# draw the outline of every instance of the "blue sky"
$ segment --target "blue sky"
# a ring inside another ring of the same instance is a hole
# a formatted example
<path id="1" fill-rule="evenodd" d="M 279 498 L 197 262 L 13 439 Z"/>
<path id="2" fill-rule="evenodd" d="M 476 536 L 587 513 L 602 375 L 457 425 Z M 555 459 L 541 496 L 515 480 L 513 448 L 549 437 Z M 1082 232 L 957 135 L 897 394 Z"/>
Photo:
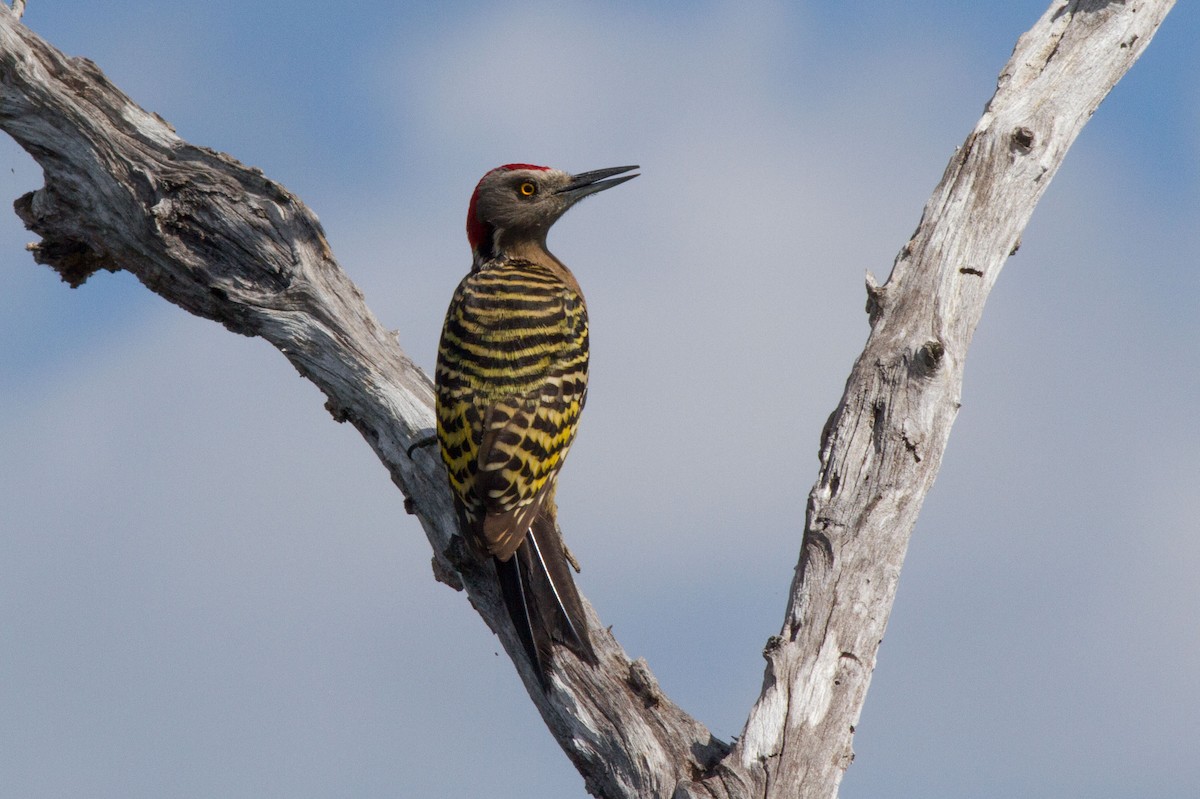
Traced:
<path id="1" fill-rule="evenodd" d="M 725 738 L 738 733 L 761 682 L 761 646 L 781 622 L 820 430 L 867 335 L 863 272 L 885 277 L 951 154 L 973 126 L 1017 37 L 1045 10 L 1043 4 L 515 3 L 54 3 L 31 0 L 26 23 L 67 53 L 89 57 L 138 102 L 172 122 L 182 136 L 260 167 L 316 210 L 344 267 L 417 363 L 430 367 L 445 304 L 470 260 L 462 223 L 473 183 L 496 164 L 526 160 L 576 171 L 639 162 L 643 177 L 574 210 L 552 232 L 551 248 L 574 269 L 588 295 L 594 338 L 590 403 L 559 492 L 564 528 L 585 569 L 578 582 L 632 657 L 645 656 L 672 698 Z M 585 796 L 581 781 L 544 729 L 496 642 L 460 595 L 431 580 L 427 543 L 381 467 L 352 429 L 331 423 L 318 392 L 269 347 L 184 314 L 122 275 L 100 274 L 73 292 L 22 251 L 30 236 L 10 213 L 0 220 L 0 775 L 0 797 Z M 940 475 L 917 524 L 842 797 L 1183 797 L 1200 784 L 1200 535 L 1200 314 L 1200 82 L 1195 61 L 1200 15 L 1183 3 L 1076 142 L 993 293 L 968 360 L 962 406 Z M 10 199 L 39 185 L 38 169 L 6 138 L 0 141 L 0 193 Z"/>

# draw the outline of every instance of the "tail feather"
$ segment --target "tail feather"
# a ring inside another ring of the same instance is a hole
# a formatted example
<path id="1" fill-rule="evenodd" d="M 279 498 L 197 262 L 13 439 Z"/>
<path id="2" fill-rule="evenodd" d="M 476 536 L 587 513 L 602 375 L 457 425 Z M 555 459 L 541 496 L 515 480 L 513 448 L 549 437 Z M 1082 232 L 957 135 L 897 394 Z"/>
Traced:
<path id="1" fill-rule="evenodd" d="M 506 561 L 494 560 L 507 609 L 526 653 L 544 689 L 549 687 L 548 674 L 551 662 L 553 644 L 564 645 L 588 664 L 596 665 L 598 660 L 590 641 L 586 619 L 580 598 L 571 575 L 554 521 L 545 514 L 538 514 L 533 525 L 513 556 Z"/>
<path id="2" fill-rule="evenodd" d="M 508 614 L 513 623 L 516 632 L 529 660 L 535 667 L 539 681 L 544 689 L 548 687 L 546 676 L 540 665 L 539 651 L 534 632 L 535 626 L 532 616 L 530 604 L 531 599 L 525 589 L 525 582 L 522 578 L 518 553 L 506 561 L 497 558 L 493 559 Z"/>

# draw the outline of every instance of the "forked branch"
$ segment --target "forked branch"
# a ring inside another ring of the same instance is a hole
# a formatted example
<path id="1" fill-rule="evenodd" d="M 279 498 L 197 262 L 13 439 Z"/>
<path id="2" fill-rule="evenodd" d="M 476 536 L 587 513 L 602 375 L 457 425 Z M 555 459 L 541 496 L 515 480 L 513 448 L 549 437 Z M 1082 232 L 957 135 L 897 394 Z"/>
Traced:
<path id="1" fill-rule="evenodd" d="M 137 107 L 89 61 L 67 58 L 20 24 L 16 12 L 0 3 L 0 126 L 44 167 L 45 185 L 14 204 L 26 226 L 41 237 L 32 254 L 75 287 L 99 269 L 125 269 L 165 299 L 236 332 L 266 338 L 327 395 L 330 414 L 357 427 L 406 496 L 430 539 L 437 574 L 463 587 L 517 664 L 544 719 L 595 795 L 607 797 L 831 797 L 852 757 L 851 742 L 892 602 L 910 531 L 937 471 L 957 408 L 965 355 L 988 293 L 1068 147 L 1101 100 L 1142 52 L 1172 4 L 1171 0 L 1057 2 L 1019 42 L 982 119 L 954 157 L 884 287 L 868 281 L 871 336 L 822 439 L 820 476 L 809 497 L 804 541 L 783 629 L 768 645 L 765 685 L 739 741 L 731 749 L 662 695 L 644 663 L 631 662 L 588 607 L 601 667 L 593 669 L 565 657 L 549 695 L 538 688 L 504 615 L 491 569 L 479 567 L 460 550 L 442 468 L 431 451 L 404 452 L 433 426 L 431 385 L 367 308 L 360 293 L 337 265 L 314 215 L 284 188 L 227 156 L 182 141 L 164 120 Z"/>

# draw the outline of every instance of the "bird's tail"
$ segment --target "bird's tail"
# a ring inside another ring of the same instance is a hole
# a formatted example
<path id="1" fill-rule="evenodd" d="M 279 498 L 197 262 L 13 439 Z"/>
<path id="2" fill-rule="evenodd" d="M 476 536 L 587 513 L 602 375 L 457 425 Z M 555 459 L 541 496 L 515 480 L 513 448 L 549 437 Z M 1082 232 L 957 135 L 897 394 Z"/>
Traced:
<path id="1" fill-rule="evenodd" d="M 578 592 L 574 583 L 553 516 L 545 512 L 537 514 L 527 535 L 512 557 L 505 561 L 494 559 L 506 606 L 522 644 L 543 688 L 549 688 L 548 676 L 553 643 L 565 646 L 581 659 L 595 666 L 599 662 L 590 641 L 586 619 Z"/>

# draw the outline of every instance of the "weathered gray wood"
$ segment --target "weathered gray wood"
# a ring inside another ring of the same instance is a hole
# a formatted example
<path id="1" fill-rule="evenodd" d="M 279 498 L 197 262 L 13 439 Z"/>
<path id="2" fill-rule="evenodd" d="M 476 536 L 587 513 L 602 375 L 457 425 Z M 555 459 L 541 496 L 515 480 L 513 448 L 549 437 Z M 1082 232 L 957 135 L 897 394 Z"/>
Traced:
<path id="1" fill-rule="evenodd" d="M 936 474 L 956 411 L 965 354 L 988 293 L 1071 142 L 1103 97 L 1142 52 L 1172 4 L 1171 0 L 1057 2 L 1019 42 L 981 122 L 953 158 L 885 287 L 867 279 L 872 333 L 822 438 L 820 478 L 810 494 L 804 541 L 783 629 L 769 645 L 763 692 L 732 750 L 663 696 L 644 661 L 631 662 L 588 607 L 602 666 L 593 670 L 568 658 L 554 692 L 546 696 L 525 668 L 521 672 L 544 719 L 595 795 L 609 797 L 728 797 L 833 796 L 851 756 L 851 742 L 890 609 L 911 527 Z M 137 107 L 85 59 L 68 59 L 22 26 L 13 11 L 0 4 L 0 126 L 43 165 L 46 186 L 16 201 L 17 214 L 42 239 L 32 254 L 75 286 L 99 269 L 127 269 L 150 289 L 190 312 L 269 341 L 326 394 L 333 418 L 356 426 L 409 500 L 433 547 L 435 576 L 465 591 L 519 665 L 524 661 L 505 620 L 492 574 L 461 553 L 441 466 L 431 448 L 404 453 L 433 427 L 431 385 L 372 314 L 332 256 L 315 215 L 282 187 L 225 155 L 186 143 L 160 118 Z"/>
<path id="2" fill-rule="evenodd" d="M 446 477 L 434 448 L 417 449 L 410 460 L 405 451 L 433 428 L 431 384 L 365 306 L 362 296 L 334 260 L 315 215 L 284 188 L 227 156 L 183 142 L 164 120 L 137 107 L 87 59 L 68 59 L 22 25 L 0 4 L 0 126 L 39 161 L 45 172 L 45 187 L 17 200 L 15 208 L 27 227 L 42 237 L 32 254 L 77 287 L 98 269 L 126 269 L 152 290 L 190 312 L 220 322 L 233 332 L 266 338 L 324 392 L 333 418 L 352 423 L 376 452 L 422 523 L 434 551 L 435 573 L 460 584 L 518 664 L 525 661 L 498 596 L 493 570 L 460 557 Z M 594 670 L 570 661 L 561 688 L 547 697 L 527 670 L 522 675 L 545 720 L 594 792 L 612 796 L 669 796 L 680 779 L 697 774 L 729 749 L 661 694 L 649 699 L 643 681 L 631 680 L 629 659 L 592 612 L 593 638 L 604 668 Z"/>
<path id="3" fill-rule="evenodd" d="M 873 330 L 822 437 L 819 479 L 809 495 L 804 544 L 783 628 L 769 652 L 763 693 L 753 709 L 732 757 L 739 767 L 766 774 L 768 797 L 832 797 L 853 756 L 851 744 L 892 603 L 911 530 L 939 466 L 958 407 L 965 357 L 987 297 L 1037 204 L 1082 126 L 1147 45 L 1172 5 L 1172 1 L 1115 3 L 1057 1 L 1018 42 L 979 123 L 952 158 L 911 240 L 900 251 L 887 284 L 881 287 L 868 275 L 868 310 Z"/>

